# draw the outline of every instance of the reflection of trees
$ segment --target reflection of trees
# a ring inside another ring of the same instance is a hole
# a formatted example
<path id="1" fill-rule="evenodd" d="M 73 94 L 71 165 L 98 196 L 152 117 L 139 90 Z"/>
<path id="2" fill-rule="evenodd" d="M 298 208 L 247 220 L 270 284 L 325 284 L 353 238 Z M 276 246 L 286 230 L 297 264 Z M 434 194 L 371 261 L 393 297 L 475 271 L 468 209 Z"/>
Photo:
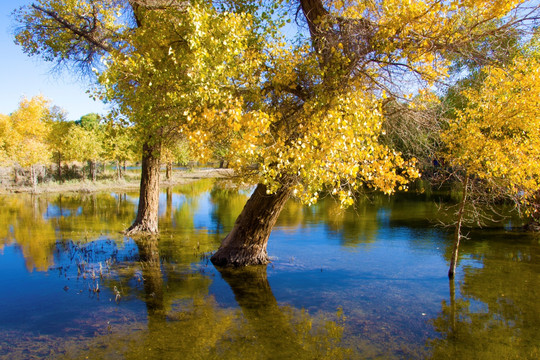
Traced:
<path id="1" fill-rule="evenodd" d="M 465 267 L 463 280 L 460 287 L 461 297 L 455 298 L 451 285 L 450 303 L 443 302 L 441 315 L 433 321 L 435 326 L 443 338 L 432 341 L 433 359 L 452 359 L 457 358 L 480 359 L 536 359 L 540 357 L 540 336 L 538 332 L 540 321 L 540 304 L 537 300 L 540 296 L 540 272 L 538 272 L 538 259 L 540 259 L 540 247 L 536 239 L 525 242 L 503 242 L 491 239 L 489 243 L 473 244 L 466 242 L 463 247 L 463 252 L 479 258 L 482 262 L 483 267 Z"/>
<path id="2" fill-rule="evenodd" d="M 61 241 L 69 239 L 76 241 L 92 241 L 105 234 L 120 238 L 118 234 L 133 219 L 135 207 L 125 196 L 104 194 L 81 195 L 73 194 L 71 195 L 56 195 L 51 199 L 45 196 L 18 195 L 2 197 L 0 211 L 0 246 L 15 243 L 21 248 L 28 270 L 36 269 L 40 271 L 45 271 L 54 264 L 54 253 L 57 241 Z"/>
<path id="3" fill-rule="evenodd" d="M 367 199 L 362 199 L 356 202 L 354 207 L 347 209 L 341 209 L 338 203 L 333 198 L 327 198 L 323 204 L 325 207 L 327 225 L 330 233 L 337 235 L 341 238 L 343 246 L 354 246 L 360 244 L 373 243 L 376 237 L 379 227 L 377 219 L 377 208 Z"/>
<path id="4" fill-rule="evenodd" d="M 277 222 L 277 226 L 285 230 L 317 224 L 324 224 L 326 230 L 332 237 L 336 237 L 340 239 L 344 246 L 354 246 L 358 244 L 372 242 L 374 241 L 379 227 L 377 220 L 377 208 L 367 200 L 363 201 L 358 201 L 354 208 L 344 209 L 340 208 L 340 204 L 330 197 L 326 197 L 319 200 L 317 204 L 307 207 L 296 201 L 289 201 L 283 209 Z"/>
<path id="5" fill-rule="evenodd" d="M 174 303 L 180 299 L 191 299 L 195 297 L 203 297 L 207 295 L 209 286 L 211 282 L 210 278 L 200 273 L 191 273 L 190 265 L 200 259 L 195 248 L 187 246 L 184 253 L 177 257 L 175 252 L 168 249 L 172 244 L 164 243 L 163 239 L 153 236 L 135 238 L 138 250 L 138 261 L 124 263 L 120 273 L 120 279 L 110 279 L 105 285 L 111 288 L 115 286 L 125 290 L 129 293 L 133 293 L 140 299 L 146 303 L 149 317 L 153 320 L 162 319 L 174 308 Z"/>
<path id="6" fill-rule="evenodd" d="M 199 200 L 202 194 L 210 191 L 216 182 L 212 179 L 204 179 L 191 183 L 179 185 L 167 188 L 165 195 L 165 211 L 160 217 L 160 227 L 166 229 L 174 228 L 177 229 L 185 229 L 190 231 L 194 229 L 194 217 L 199 205 Z"/>
<path id="7" fill-rule="evenodd" d="M 218 269 L 222 276 L 231 288 L 246 320 L 248 328 L 234 329 L 239 339 L 246 339 L 239 349 L 237 344 L 229 349 L 232 358 L 283 359 L 337 359 L 350 357 L 350 350 L 340 347 L 343 327 L 335 322 L 324 320 L 321 329 L 314 326 L 317 320 L 304 312 L 299 312 L 287 306 L 280 307 L 272 292 L 267 277 L 266 266 L 256 266 L 239 269 L 229 268 Z M 246 329 L 251 336 L 245 336 Z"/>
<path id="8" fill-rule="evenodd" d="M 236 219 L 242 210 L 248 199 L 248 195 L 237 190 L 229 188 L 216 186 L 211 190 L 210 195 L 213 206 L 212 214 L 211 215 L 218 232 L 226 233 L 232 229 Z"/>
<path id="9" fill-rule="evenodd" d="M 232 311 L 220 309 L 212 298 L 208 296 L 208 289 L 211 282 L 210 278 L 198 272 L 186 272 L 184 266 L 179 267 L 184 270 L 178 271 L 177 265 L 186 265 L 178 258 L 179 264 L 167 264 L 161 256 L 163 243 L 156 237 L 140 237 L 135 239 L 139 252 L 139 260 L 126 265 L 132 269 L 123 269 L 122 278 L 117 281 L 109 281 L 107 287 L 119 286 L 124 292 L 123 296 L 134 292 L 138 298 L 145 302 L 148 316 L 146 324 L 128 323 L 119 325 L 111 330 L 111 334 L 93 339 L 88 351 L 92 358 L 106 358 L 111 356 L 129 359 L 150 358 L 185 359 L 201 359 L 212 358 L 211 354 L 220 340 L 226 336 L 226 331 L 230 328 L 233 315 Z M 140 272 L 141 287 L 133 279 L 134 275 Z M 85 353 L 72 354 L 74 358 L 85 358 Z"/>
<path id="10" fill-rule="evenodd" d="M 62 235 L 67 235 L 71 236 L 76 233 L 79 236 L 83 235 L 88 238 L 95 238 L 104 234 L 117 234 L 124 230 L 133 219 L 136 207 L 127 197 L 125 194 L 117 194 L 113 195 L 106 193 L 99 193 L 97 194 L 79 195 L 75 194 L 71 195 L 59 195 L 49 203 L 57 209 L 57 216 L 51 217 L 55 223 L 55 225 Z"/>
<path id="11" fill-rule="evenodd" d="M 138 248 L 140 266 L 141 266 L 144 289 L 145 301 L 148 312 L 149 321 L 155 317 L 160 317 L 164 314 L 163 291 L 163 278 L 161 268 L 161 261 L 159 255 L 159 249 L 157 237 L 144 237 L 135 240 Z"/>
<path id="12" fill-rule="evenodd" d="M 173 187 L 173 192 L 183 194 L 191 198 L 195 198 L 209 191 L 213 188 L 215 184 L 215 180 L 210 178 L 200 179 L 198 181 L 190 182 L 186 184 L 176 185 L 178 186 Z"/>
<path id="13" fill-rule="evenodd" d="M 220 238 L 219 233 L 213 232 L 206 228 L 197 228 L 195 224 L 195 219 L 199 206 L 200 195 L 208 191 L 213 182 L 207 181 L 203 181 L 203 186 L 196 186 L 194 183 L 192 187 L 184 184 L 182 187 L 168 188 L 166 192 L 165 214 L 160 220 L 161 233 L 160 240 L 161 258 L 167 260 L 171 259 L 181 265 L 189 267 L 189 264 L 198 262 L 203 255 L 215 250 L 219 244 Z M 176 191 L 183 191 L 182 195 Z"/>
<path id="14" fill-rule="evenodd" d="M 308 211 L 307 207 L 298 201 L 294 199 L 290 199 L 285 205 L 280 214 L 276 224 L 277 227 L 284 231 L 293 230 L 305 224 L 304 216 L 306 211 Z"/>
<path id="15" fill-rule="evenodd" d="M 158 266 L 159 260 L 155 239 L 140 239 L 138 243 L 140 250 L 140 259 L 143 264 L 144 290 L 148 313 L 148 323 L 143 330 L 141 324 L 128 323 L 116 326 L 109 334 L 95 338 L 84 353 L 72 354 L 74 358 L 84 358 L 88 353 L 93 358 L 117 357 L 128 359 L 150 358 L 187 359 L 329 359 L 351 358 L 351 353 L 341 347 L 342 325 L 324 318 L 311 316 L 305 312 L 279 305 L 272 293 L 266 275 L 266 268 L 262 267 L 245 271 L 228 270 L 221 273 L 233 291 L 242 312 L 220 307 L 212 297 L 208 296 L 209 278 L 199 273 L 184 273 L 171 280 L 174 276 L 164 265 Z M 197 279 L 197 286 L 193 287 L 193 281 L 188 279 Z M 157 291 L 163 292 L 158 296 Z"/>
<path id="16" fill-rule="evenodd" d="M 425 198 L 425 196 L 413 193 L 401 193 L 391 197 L 386 197 L 385 207 L 391 209 L 389 216 L 389 221 L 391 226 L 398 226 L 410 228 L 418 228 L 425 229 L 440 221 L 444 222 L 448 219 L 441 218 L 444 214 L 440 212 L 436 202 Z"/>
<path id="17" fill-rule="evenodd" d="M 0 235 L 0 248 L 5 245 L 14 243 L 19 246 L 25 259 L 27 269 L 31 271 L 36 268 L 39 271 L 46 271 L 53 263 L 54 258 L 53 253 L 56 240 L 55 228 L 53 224 L 43 218 L 43 214 L 47 208 L 47 201 L 39 197 L 27 195 L 19 195 L 15 196 L 8 196 L 0 198 Z"/>

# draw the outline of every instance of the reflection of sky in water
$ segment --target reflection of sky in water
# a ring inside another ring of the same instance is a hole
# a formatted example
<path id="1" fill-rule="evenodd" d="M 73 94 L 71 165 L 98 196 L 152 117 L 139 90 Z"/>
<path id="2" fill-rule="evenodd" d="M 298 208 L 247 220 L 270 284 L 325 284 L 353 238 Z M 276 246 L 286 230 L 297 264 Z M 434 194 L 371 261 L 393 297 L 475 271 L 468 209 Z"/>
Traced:
<path id="1" fill-rule="evenodd" d="M 47 220 L 55 218 L 64 217 L 77 216 L 81 214 L 82 212 L 82 208 L 80 207 L 73 211 L 69 209 L 61 208 L 60 206 L 52 204 L 49 203 L 45 212 L 43 215 L 43 220 Z"/>
<path id="2" fill-rule="evenodd" d="M 42 227 L 54 224 L 56 239 L 32 243 L 33 233 L 22 242 L 2 246 L 0 256 L 0 338 L 3 331 L 50 335 L 71 338 L 77 335 L 90 338 L 96 334 L 107 334 L 107 326 L 140 322 L 145 329 L 151 299 L 156 299 L 155 290 L 148 294 L 145 281 L 160 279 L 153 289 L 163 289 L 163 302 L 172 308 L 188 307 L 199 296 L 213 298 L 221 309 L 239 309 L 238 294 L 202 254 L 215 250 L 225 234 L 217 222 L 229 223 L 231 219 L 221 219 L 230 198 L 213 199 L 211 191 L 203 191 L 198 195 L 172 191 L 169 197 L 164 189 L 160 194 L 159 214 L 162 224 L 168 224 L 155 248 L 147 248 L 146 255 L 156 253 L 162 264 L 139 264 L 140 247 L 135 240 L 103 231 L 101 220 L 110 221 L 105 211 L 115 211 L 125 204 L 123 217 L 134 219 L 137 201 L 136 196 L 112 193 L 109 208 L 98 213 L 96 222 L 92 222 L 92 207 L 79 206 L 71 199 L 71 211 L 49 203 L 38 215 Z M 278 304 L 306 310 L 308 314 L 333 313 L 341 307 L 347 318 L 344 338 L 353 343 L 368 342 L 377 348 L 379 356 L 400 358 L 400 348 L 407 347 L 425 350 L 427 340 L 441 337 L 432 323 L 447 316 L 444 304 L 449 304 L 449 284 L 446 276 L 452 233 L 428 224 L 425 218 L 433 209 L 421 201 L 385 202 L 381 205 L 367 204 L 358 211 L 336 215 L 332 204 L 322 201 L 309 209 L 290 202 L 270 236 L 268 251 L 273 260 L 266 270 L 272 294 Z M 503 319 L 518 331 L 529 331 L 519 327 L 521 313 L 513 313 L 509 319 L 502 312 L 492 313 L 495 304 L 536 300 L 525 286 L 516 288 L 519 282 L 506 279 L 503 290 L 493 284 L 493 279 L 506 276 L 511 271 L 533 283 L 538 277 L 539 244 L 527 238 L 509 238 L 507 233 L 486 231 L 471 234 L 472 239 L 464 242 L 458 272 L 456 295 L 466 305 L 461 320 L 467 322 L 471 313 L 493 319 Z M 31 270 L 25 265 L 26 258 L 48 255 L 53 259 L 47 271 Z M 11 234 L 24 234 L 33 224 L 15 222 L 8 225 Z M 529 317 L 538 318 L 538 303 L 528 304 Z M 94 281 L 91 274 L 98 271 L 100 263 L 107 275 Z M 121 302 L 116 303 L 114 286 L 122 292 Z M 90 290 L 97 280 L 100 284 L 99 295 Z M 75 224 L 59 221 L 76 216 Z M 491 293 L 479 294 L 477 288 L 490 289 Z M 169 209 L 172 222 L 163 222 Z M 508 301 L 500 294 L 514 294 Z M 486 275 L 488 283 L 477 283 Z M 99 226 L 101 230 L 93 232 L 91 226 Z M 82 263 L 86 272 L 80 273 Z"/>
<path id="3" fill-rule="evenodd" d="M 214 223 L 212 219 L 211 214 L 213 206 L 210 200 L 210 192 L 206 192 L 202 194 L 198 198 L 197 206 L 194 215 L 194 222 L 195 228 L 201 228 L 210 229 L 215 228 Z"/>
<path id="4" fill-rule="evenodd" d="M 172 193 L 171 196 L 171 204 L 173 209 L 177 209 L 178 208 L 186 201 L 186 197 L 184 194 L 180 194 Z M 167 204 L 167 196 L 166 192 L 160 192 L 159 199 L 159 216 L 162 217 L 165 215 L 167 208 L 166 210 Z M 138 206 L 138 198 L 136 202 Z"/>

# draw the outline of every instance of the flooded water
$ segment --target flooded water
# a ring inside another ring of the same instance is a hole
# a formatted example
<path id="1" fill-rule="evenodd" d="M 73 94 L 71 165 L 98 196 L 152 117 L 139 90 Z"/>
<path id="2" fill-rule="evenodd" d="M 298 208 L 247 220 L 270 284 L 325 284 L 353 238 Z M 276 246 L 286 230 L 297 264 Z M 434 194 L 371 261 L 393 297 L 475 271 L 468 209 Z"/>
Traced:
<path id="1" fill-rule="evenodd" d="M 269 240 L 268 251 L 273 260 L 270 265 L 239 270 L 217 270 L 209 261 L 209 255 L 216 250 L 249 196 L 249 192 L 228 189 L 207 180 L 163 191 L 160 200 L 160 237 L 143 239 L 125 238 L 120 232 L 129 226 L 135 216 L 137 193 L 106 193 L 90 195 L 0 195 L 0 358 L 5 359 L 444 359 L 540 359 L 540 237 L 499 227 L 472 231 L 462 247 L 456 281 L 451 284 L 446 277 L 452 241 L 450 232 L 435 226 L 438 204 L 423 195 L 412 194 L 374 198 L 344 212 L 330 199 L 323 199 L 315 206 L 305 207 L 290 200 Z"/>

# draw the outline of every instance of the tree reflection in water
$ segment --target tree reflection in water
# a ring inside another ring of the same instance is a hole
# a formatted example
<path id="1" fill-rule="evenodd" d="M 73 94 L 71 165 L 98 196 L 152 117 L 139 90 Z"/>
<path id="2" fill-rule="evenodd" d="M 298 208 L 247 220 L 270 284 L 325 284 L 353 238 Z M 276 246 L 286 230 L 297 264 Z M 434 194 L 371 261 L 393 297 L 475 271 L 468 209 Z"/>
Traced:
<path id="1" fill-rule="evenodd" d="M 252 266 L 240 269 L 222 268 L 218 269 L 222 277 L 230 286 L 247 322 L 247 326 L 237 329 L 239 339 L 246 339 L 239 349 L 245 349 L 243 353 L 238 353 L 238 358 L 273 359 L 339 359 L 348 358 L 352 355 L 351 350 L 343 347 L 341 343 L 344 328 L 343 319 L 339 313 L 335 320 L 329 320 L 324 317 L 316 318 L 304 311 L 300 311 L 289 306 L 279 306 L 267 279 L 267 266 Z M 237 352 L 238 350 L 231 346 L 231 351 Z M 243 335 L 247 331 L 250 336 Z"/>
<path id="2" fill-rule="evenodd" d="M 487 241 L 466 242 L 463 251 L 481 259 L 483 267 L 465 267 L 463 278 L 458 285 L 450 280 L 450 302 L 442 302 L 442 312 L 433 322 L 437 331 L 443 336 L 439 339 L 433 340 L 429 343 L 433 350 L 432 359 L 540 359 L 540 334 L 538 327 L 540 323 L 540 288 L 540 274 L 538 267 L 540 256 L 540 248 L 535 240 L 521 240 L 517 237 L 513 242 L 492 237 Z"/>
<path id="3" fill-rule="evenodd" d="M 308 208 L 291 200 L 281 215 L 272 245 L 276 259 L 267 273 L 266 267 L 217 270 L 205 260 L 214 251 L 242 208 L 250 191 L 216 187 L 209 181 L 163 191 L 160 218 L 161 234 L 159 238 L 126 238 L 120 233 L 133 219 L 137 200 L 130 194 L 17 195 L 0 198 L 0 254 L 6 275 L 0 315 L 0 356 L 56 358 L 171 358 L 194 359 L 431 358 L 438 359 L 502 358 L 539 359 L 539 278 L 540 248 L 536 237 L 484 229 L 462 245 L 461 274 L 448 290 L 446 267 L 450 252 L 443 233 L 432 229 L 426 220 L 436 206 L 432 202 L 399 197 L 390 199 L 379 197 L 360 203 L 356 209 L 343 210 L 329 197 Z M 21 265 L 16 280 L 10 280 L 12 263 Z M 334 311 L 341 306 L 347 315 L 346 321 Z M 88 290 L 99 282 L 100 294 Z M 115 302 L 115 287 L 122 296 Z M 21 284 L 20 289 L 8 288 L 12 284 Z M 99 278 L 101 264 L 105 275 Z M 305 305 L 311 312 L 299 309 Z"/>
<path id="4" fill-rule="evenodd" d="M 83 358 L 91 354 L 91 358 L 161 359 L 341 359 L 350 357 L 351 352 L 341 347 L 341 339 L 343 332 L 343 319 L 338 316 L 312 316 L 303 311 L 286 306 L 279 306 L 267 280 L 266 267 L 257 267 L 239 270 L 232 269 L 220 270 L 221 275 L 231 288 L 240 308 L 223 308 L 205 291 L 201 291 L 201 284 L 206 283 L 206 291 L 210 284 L 207 276 L 199 273 L 185 273 L 173 281 L 167 280 L 174 275 L 168 272 L 168 267 L 161 263 L 158 239 L 154 237 L 136 239 L 139 250 L 139 261 L 142 271 L 144 295 L 148 316 L 147 325 L 131 323 L 114 327 L 109 335 L 96 337 L 86 351 L 68 354 L 73 358 Z M 189 285 L 194 281 L 199 284 L 194 287 Z"/>

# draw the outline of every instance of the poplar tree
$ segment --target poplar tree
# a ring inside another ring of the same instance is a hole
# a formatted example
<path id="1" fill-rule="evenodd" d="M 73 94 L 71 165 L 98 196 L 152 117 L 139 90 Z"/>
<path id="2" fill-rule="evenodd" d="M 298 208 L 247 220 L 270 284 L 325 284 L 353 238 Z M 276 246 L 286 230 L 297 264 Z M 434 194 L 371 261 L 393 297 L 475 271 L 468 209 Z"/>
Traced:
<path id="1" fill-rule="evenodd" d="M 534 1 L 457 0 L 453 1 L 427 0 L 416 1 L 396 0 L 354 1 L 347 0 L 219 1 L 65 1 L 41 1 L 19 14 L 18 18 L 23 27 L 16 37 L 28 52 L 56 61 L 87 65 L 102 57 L 104 65 L 94 67 L 101 85 L 99 96 L 115 103 L 118 111 L 134 123 L 143 142 L 143 168 L 138 216 L 130 232 L 157 232 L 157 210 L 160 154 L 164 139 L 185 137 L 193 153 L 207 160 L 215 150 L 215 144 L 227 144 L 226 160 L 243 180 L 257 185 L 231 231 L 212 258 L 213 264 L 237 266 L 268 263 L 267 242 L 279 214 L 288 199 L 293 195 L 307 204 L 315 203 L 323 191 L 335 196 L 343 207 L 353 204 L 357 191 L 367 187 L 391 194 L 419 176 L 414 157 L 408 159 L 381 141 L 384 107 L 390 98 L 406 101 L 414 94 L 428 94 L 432 88 L 446 81 L 453 56 L 477 60 L 485 55 L 469 46 L 530 25 L 539 14 Z M 294 42 L 286 38 L 282 19 L 294 19 L 301 27 Z"/>

